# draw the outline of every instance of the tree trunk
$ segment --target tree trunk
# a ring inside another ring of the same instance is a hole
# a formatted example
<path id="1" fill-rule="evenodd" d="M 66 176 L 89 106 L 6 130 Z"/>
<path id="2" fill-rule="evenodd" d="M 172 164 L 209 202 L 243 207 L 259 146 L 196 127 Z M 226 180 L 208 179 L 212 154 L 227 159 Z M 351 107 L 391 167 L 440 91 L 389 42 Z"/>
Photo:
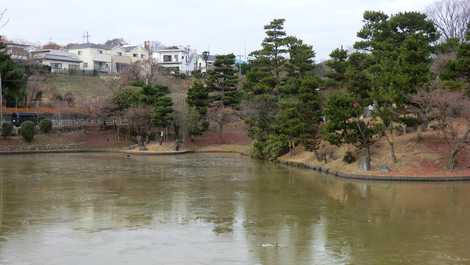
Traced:
<path id="1" fill-rule="evenodd" d="M 390 135 L 386 135 L 386 139 L 389 145 L 390 149 L 390 155 L 393 162 L 393 163 L 397 163 L 398 161 L 397 157 L 396 156 L 394 141 L 393 130 L 391 129 L 389 133 L 390 133 Z"/>
<path id="2" fill-rule="evenodd" d="M 289 150 L 290 156 L 293 156 L 294 155 L 295 145 L 293 141 L 289 141 Z"/>
<path id="3" fill-rule="evenodd" d="M 313 150 L 314 154 L 315 157 L 317 161 L 321 162 L 321 157 L 317 150 Z"/>
<path id="4" fill-rule="evenodd" d="M 421 125 L 419 127 L 418 125 L 417 132 L 417 142 L 420 143 L 423 139 L 422 135 L 423 129 Z"/>
<path id="5" fill-rule="evenodd" d="M 394 141 L 392 140 L 387 139 L 388 145 L 389 143 L 390 151 L 390 155 L 393 162 L 393 163 L 397 163 L 398 161 L 397 157 L 396 156 Z"/>
<path id="6" fill-rule="evenodd" d="M 460 149 L 461 148 L 453 148 L 451 152 L 448 160 L 447 167 L 450 170 L 454 170 L 456 166 L 457 162 L 457 157 L 459 153 Z"/>
<path id="7" fill-rule="evenodd" d="M 371 156 L 370 147 L 369 144 L 366 148 L 366 155 L 364 163 L 364 169 L 367 171 L 371 170 Z"/>

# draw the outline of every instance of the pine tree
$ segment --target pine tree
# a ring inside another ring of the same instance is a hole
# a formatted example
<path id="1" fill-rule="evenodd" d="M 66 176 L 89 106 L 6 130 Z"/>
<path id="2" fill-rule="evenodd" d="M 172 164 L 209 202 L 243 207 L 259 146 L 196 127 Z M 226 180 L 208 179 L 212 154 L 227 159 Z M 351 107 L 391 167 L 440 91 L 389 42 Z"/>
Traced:
<path id="1" fill-rule="evenodd" d="M 278 94 L 278 90 L 281 83 L 281 73 L 285 66 L 286 58 L 288 54 L 286 39 L 287 39 L 284 29 L 284 19 L 276 19 L 264 27 L 266 35 L 266 37 L 262 43 L 262 49 L 250 54 L 255 58 L 250 63 L 251 65 L 250 70 L 247 74 L 247 82 L 244 88 L 246 92 L 250 95 L 272 94 L 274 96 Z"/>
<path id="2" fill-rule="evenodd" d="M 347 51 L 343 49 L 343 47 L 331 51 L 330 55 L 331 59 L 325 64 L 332 69 L 326 75 L 329 79 L 333 80 L 336 86 L 342 87 L 346 81 L 346 72 L 348 64 L 347 63 L 348 55 Z"/>
<path id="3" fill-rule="evenodd" d="M 324 113 L 326 119 L 326 123 L 322 130 L 324 139 L 325 139 L 332 144 L 339 146 L 345 144 L 351 144 L 366 152 L 364 168 L 369 171 L 371 167 L 371 155 L 370 148 L 378 136 L 380 127 L 372 120 L 367 118 L 362 118 L 364 106 L 355 96 L 350 93 L 342 92 L 338 92 L 330 95 L 326 104 Z"/>
<path id="4" fill-rule="evenodd" d="M 18 64 L 14 62 L 6 52 L 6 46 L 0 42 L 0 71 L 2 79 L 3 94 L 6 100 L 8 106 L 15 106 L 18 101 L 24 98 L 26 94 L 26 77 L 24 68 Z"/>
<path id="5" fill-rule="evenodd" d="M 315 141 L 318 137 L 318 131 L 321 110 L 319 96 L 317 91 L 319 79 L 314 76 L 314 60 L 315 54 L 311 46 L 294 37 L 288 37 L 283 28 L 284 19 L 277 19 L 265 27 L 267 36 L 262 44 L 262 49 L 251 54 L 256 58 L 250 63 L 250 68 L 244 88 L 248 105 L 248 123 L 250 127 L 250 135 L 254 140 L 254 156 L 263 159 L 275 159 L 285 151 L 292 150 L 299 144 L 307 145 L 309 149 L 315 148 Z"/>
<path id="6" fill-rule="evenodd" d="M 466 42 L 461 43 L 457 51 L 457 58 L 449 62 L 444 73 L 440 76 L 445 80 L 452 80 L 464 82 L 467 89 L 467 94 L 469 94 L 470 86 L 470 25 L 469 23 L 466 38 Z"/>
<path id="7" fill-rule="evenodd" d="M 190 133 L 192 135 L 198 135 L 207 130 L 209 125 L 207 116 L 208 112 L 209 102 L 209 92 L 207 88 L 203 82 L 199 80 L 195 80 L 188 91 L 187 102 L 190 108 L 195 111 L 190 110 L 187 114 L 191 114 L 192 119 L 190 120 L 193 124 L 191 127 L 193 128 Z M 196 111 L 197 115 L 193 113 Z M 197 119 L 197 121 L 194 120 Z"/>
<path id="8" fill-rule="evenodd" d="M 374 104 L 375 110 L 373 114 L 381 120 L 384 134 L 390 147 L 390 152 L 393 162 L 397 162 L 394 146 L 394 129 L 396 124 L 400 122 L 400 118 L 411 95 L 415 94 L 418 88 L 428 82 L 431 78 L 431 56 L 433 49 L 432 45 L 439 37 L 437 31 L 432 22 L 426 19 L 426 15 L 416 12 L 399 13 L 390 17 L 380 12 L 367 11 L 364 16 L 365 24 L 357 36 L 363 40 L 356 43 L 355 47 L 363 50 L 367 57 L 371 57 L 372 61 L 365 70 L 365 76 L 370 82 L 370 90 L 367 95 Z M 367 97 L 362 92 L 356 91 L 363 98 Z"/>
<path id="9" fill-rule="evenodd" d="M 232 108 L 236 108 L 239 106 L 241 99 L 241 95 L 238 84 L 238 72 L 235 66 L 235 55 L 231 54 L 227 55 L 220 55 L 216 57 L 213 70 L 209 72 L 207 80 L 207 85 L 210 92 L 209 105 L 216 111 L 215 120 L 219 127 L 219 132 L 222 134 L 225 114 L 225 108 L 229 107 Z"/>

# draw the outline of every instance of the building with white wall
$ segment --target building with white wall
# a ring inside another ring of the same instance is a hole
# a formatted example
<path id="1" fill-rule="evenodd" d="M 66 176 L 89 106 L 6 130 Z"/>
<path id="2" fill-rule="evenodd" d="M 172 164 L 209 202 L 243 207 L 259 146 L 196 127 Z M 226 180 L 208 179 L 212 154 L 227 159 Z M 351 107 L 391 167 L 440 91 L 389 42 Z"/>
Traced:
<path id="1" fill-rule="evenodd" d="M 75 47 L 69 48 L 68 52 L 72 53 L 79 57 L 82 62 L 80 69 L 87 71 L 95 71 L 99 73 L 111 73 L 112 69 L 112 54 L 106 49 L 102 48 L 97 45 L 91 44 L 80 44 Z"/>
<path id="2" fill-rule="evenodd" d="M 70 45 L 67 50 L 72 53 L 77 55 L 82 60 L 81 69 L 88 71 L 95 71 L 99 73 L 119 73 L 124 71 L 128 68 L 130 64 L 141 61 L 148 60 L 150 56 L 148 51 L 143 47 L 136 45 L 128 45 L 115 47 L 111 49 L 102 45 L 93 44 L 89 43 L 89 44 Z"/>
<path id="3" fill-rule="evenodd" d="M 59 72 L 76 71 L 80 70 L 81 60 L 75 54 L 59 50 L 44 49 L 44 50 L 31 51 L 31 59 L 35 62 L 44 65 L 49 66 L 52 73 Z"/>
<path id="4" fill-rule="evenodd" d="M 153 53 L 153 57 L 157 63 L 162 67 L 166 68 L 175 73 L 191 74 L 195 69 L 198 64 L 198 57 L 196 51 L 192 50 L 188 47 L 178 46 L 172 46 L 168 47 L 161 47 Z"/>
<path id="5" fill-rule="evenodd" d="M 118 48 L 124 51 L 124 55 L 130 57 L 132 62 L 133 63 L 148 60 L 150 57 L 150 52 L 145 48 L 141 46 L 135 45 L 124 45 L 126 46 L 118 47 Z"/>

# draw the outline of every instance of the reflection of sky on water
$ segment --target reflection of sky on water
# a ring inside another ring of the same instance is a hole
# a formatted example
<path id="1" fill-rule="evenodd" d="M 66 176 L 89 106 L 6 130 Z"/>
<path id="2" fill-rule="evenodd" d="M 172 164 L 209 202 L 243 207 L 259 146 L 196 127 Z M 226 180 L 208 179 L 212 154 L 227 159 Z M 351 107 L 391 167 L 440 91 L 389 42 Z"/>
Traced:
<path id="1" fill-rule="evenodd" d="M 68 264 L 222 264 L 419 264 L 464 264 L 470 262 L 470 257 L 466 248 L 470 243 L 470 185 L 462 183 L 439 184 L 350 182 L 316 175 L 312 172 L 252 161 L 237 156 L 195 155 L 172 157 L 135 157 L 128 159 L 119 155 L 76 155 L 24 156 L 0 157 L 0 264 Z"/>

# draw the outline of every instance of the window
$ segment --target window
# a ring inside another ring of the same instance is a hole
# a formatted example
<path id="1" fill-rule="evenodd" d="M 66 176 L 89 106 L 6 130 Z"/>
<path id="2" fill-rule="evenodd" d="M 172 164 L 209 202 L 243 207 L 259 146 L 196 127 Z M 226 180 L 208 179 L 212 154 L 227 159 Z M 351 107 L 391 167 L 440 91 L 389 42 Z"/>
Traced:
<path id="1" fill-rule="evenodd" d="M 183 61 L 185 57 L 183 56 L 181 58 Z"/>
<path id="2" fill-rule="evenodd" d="M 174 58 L 177 63 L 178 61 L 178 56 L 176 55 L 174 55 Z"/>
<path id="3" fill-rule="evenodd" d="M 164 55 L 163 57 L 163 61 L 166 62 L 172 62 L 172 56 L 170 55 Z"/>
<path id="4" fill-rule="evenodd" d="M 138 54 L 133 54 L 133 57 L 138 57 Z"/>
<path id="5" fill-rule="evenodd" d="M 103 54 L 103 51 L 101 50 L 99 50 L 99 54 Z"/>
<path id="6" fill-rule="evenodd" d="M 80 55 L 82 54 L 81 51 L 78 51 L 77 54 Z"/>
<path id="7" fill-rule="evenodd" d="M 62 64 L 60 63 L 51 63 L 51 68 L 54 69 L 62 69 Z"/>
<path id="8" fill-rule="evenodd" d="M 141 58 L 144 59 L 145 58 L 144 54 L 141 54 Z"/>
<path id="9" fill-rule="evenodd" d="M 118 54 L 117 52 L 118 56 L 122 56 L 123 55 L 122 52 L 118 52 Z"/>
<path id="10" fill-rule="evenodd" d="M 88 68 L 88 63 L 83 63 L 83 68 L 86 68 L 84 69 Z"/>

